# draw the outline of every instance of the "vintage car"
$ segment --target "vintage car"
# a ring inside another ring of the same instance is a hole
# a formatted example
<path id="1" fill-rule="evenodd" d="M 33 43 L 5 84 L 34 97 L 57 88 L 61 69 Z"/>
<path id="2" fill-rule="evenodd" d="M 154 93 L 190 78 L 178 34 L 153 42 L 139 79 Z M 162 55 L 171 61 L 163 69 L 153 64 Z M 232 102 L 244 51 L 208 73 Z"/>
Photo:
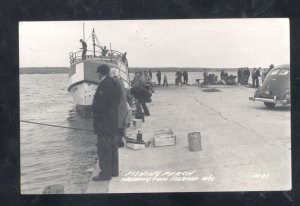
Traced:
<path id="1" fill-rule="evenodd" d="M 252 97 L 249 97 L 249 100 L 256 101 L 265 102 L 263 103 L 267 106 L 265 107 L 271 108 L 278 104 L 283 105 L 290 104 L 291 101 L 290 96 L 290 65 L 288 64 L 283 64 L 285 65 L 280 65 L 272 69 L 267 75 L 264 80 L 262 84 L 254 93 Z"/>

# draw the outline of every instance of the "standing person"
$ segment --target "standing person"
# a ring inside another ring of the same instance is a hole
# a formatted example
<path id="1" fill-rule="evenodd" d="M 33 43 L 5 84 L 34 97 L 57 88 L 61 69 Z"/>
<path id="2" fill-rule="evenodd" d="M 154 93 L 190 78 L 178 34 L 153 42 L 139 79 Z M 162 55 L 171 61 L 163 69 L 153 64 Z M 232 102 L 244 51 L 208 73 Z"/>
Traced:
<path id="1" fill-rule="evenodd" d="M 207 85 L 208 83 L 208 74 L 205 68 L 203 73 L 204 81 L 204 85 Z"/>
<path id="2" fill-rule="evenodd" d="M 161 86 L 161 74 L 160 69 L 156 74 L 159 86 L 160 84 Z"/>
<path id="3" fill-rule="evenodd" d="M 188 73 L 185 69 L 183 72 L 184 84 L 187 84 L 188 82 Z"/>
<path id="4" fill-rule="evenodd" d="M 144 77 L 147 82 L 149 80 L 149 76 L 147 71 L 145 69 L 144 73 Z"/>
<path id="5" fill-rule="evenodd" d="M 237 72 L 238 81 L 239 85 L 241 83 L 242 73 L 242 68 L 239 68 Z"/>
<path id="6" fill-rule="evenodd" d="M 255 85 L 257 89 L 259 86 L 259 77 L 261 76 L 260 71 L 261 68 L 260 67 L 256 70 L 255 75 L 255 79 L 256 85 Z"/>
<path id="7" fill-rule="evenodd" d="M 224 70 L 221 70 L 220 77 L 222 81 L 224 78 Z"/>
<path id="8" fill-rule="evenodd" d="M 118 146 L 120 147 L 124 147 L 123 138 L 125 135 L 127 127 L 130 124 L 131 120 L 131 112 L 129 103 L 127 101 L 127 92 L 125 88 L 124 82 L 117 76 L 117 70 L 115 69 L 111 69 L 109 76 L 113 78 L 113 79 L 117 84 L 121 90 L 121 97 L 120 102 L 118 108 L 118 134 L 117 132 L 118 138 Z"/>
<path id="9" fill-rule="evenodd" d="M 145 88 L 145 81 L 143 77 L 140 73 L 137 73 L 137 76 L 138 75 L 136 79 L 133 83 L 131 90 L 130 90 L 132 95 L 133 95 L 136 100 L 136 106 L 137 114 L 138 116 L 142 116 L 144 110 L 145 117 L 146 116 L 150 116 L 150 113 L 148 108 L 146 104 L 147 101 L 150 101 L 151 97 L 151 93 Z"/>
<path id="10" fill-rule="evenodd" d="M 87 45 L 85 41 L 82 40 L 84 39 L 80 39 L 81 45 L 82 43 L 82 49 L 81 47 L 82 51 L 82 60 L 86 60 Z"/>
<path id="11" fill-rule="evenodd" d="M 148 72 L 151 79 L 152 79 L 152 71 L 150 69 Z"/>
<path id="12" fill-rule="evenodd" d="M 101 47 L 102 51 L 102 56 L 106 56 L 106 55 L 108 51 L 105 45 L 102 49 Z"/>
<path id="13" fill-rule="evenodd" d="M 248 83 L 250 75 L 250 71 L 248 67 L 244 69 L 246 70 L 244 71 L 245 75 L 245 85 L 248 85 Z"/>
<path id="14" fill-rule="evenodd" d="M 127 53 L 128 52 L 124 52 L 122 55 L 122 60 L 128 67 Z"/>
<path id="15" fill-rule="evenodd" d="M 275 67 L 273 66 L 275 65 L 271 64 L 268 69 L 266 73 L 266 75 Z"/>
<path id="16" fill-rule="evenodd" d="M 252 86 L 255 87 L 256 71 L 256 68 L 253 68 L 251 72 L 252 82 Z"/>
<path id="17" fill-rule="evenodd" d="M 97 136 L 97 146 L 99 161 L 99 165 L 101 172 L 96 176 L 92 178 L 95 181 L 99 181 L 108 180 L 119 175 L 118 152 L 118 141 L 117 137 L 118 127 L 118 107 L 120 102 L 121 96 L 121 89 L 117 84 L 112 78 L 108 76 L 110 71 L 108 65 L 103 64 L 97 67 L 97 72 L 99 75 L 100 82 L 95 94 L 92 105 L 92 109 L 94 116 L 94 129 Z"/>
<path id="18" fill-rule="evenodd" d="M 127 52 L 124 52 L 122 55 L 122 60 L 125 64 L 127 60 L 127 59 L 126 55 L 127 57 Z"/>
<path id="19" fill-rule="evenodd" d="M 163 88 L 165 85 L 166 84 L 168 88 L 167 76 L 168 75 L 164 74 L 163 83 Z"/>
<path id="20" fill-rule="evenodd" d="M 176 82 L 175 80 L 176 85 L 179 85 L 179 82 L 181 86 L 182 82 L 182 74 L 180 70 L 178 69 L 175 75 L 176 77 Z"/>
<path id="21" fill-rule="evenodd" d="M 263 83 L 267 73 L 267 70 L 264 68 L 262 71 L 261 77 L 262 83 Z"/>

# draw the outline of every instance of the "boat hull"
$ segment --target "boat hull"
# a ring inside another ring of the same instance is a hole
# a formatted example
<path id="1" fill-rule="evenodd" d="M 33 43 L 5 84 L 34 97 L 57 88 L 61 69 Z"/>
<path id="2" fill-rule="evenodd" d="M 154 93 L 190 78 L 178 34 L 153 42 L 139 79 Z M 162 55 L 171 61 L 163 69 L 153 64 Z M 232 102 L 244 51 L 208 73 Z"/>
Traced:
<path id="1" fill-rule="evenodd" d="M 97 83 L 93 83 L 84 81 L 72 86 L 69 91 L 70 91 L 76 104 L 76 105 L 87 106 L 91 106 L 93 101 L 94 96 L 98 85 Z"/>
<path id="2" fill-rule="evenodd" d="M 91 114 L 91 107 L 94 97 L 96 91 L 99 84 L 99 78 L 97 72 L 97 67 L 102 64 L 107 64 L 111 68 L 117 69 L 118 72 L 117 75 L 124 83 L 126 89 L 130 85 L 129 81 L 128 68 L 124 63 L 116 61 L 114 62 L 101 61 L 93 59 L 83 61 L 79 61 L 72 64 L 69 71 L 69 86 L 68 91 L 72 94 L 74 101 L 76 104 L 76 108 L 80 113 L 87 114 Z"/>

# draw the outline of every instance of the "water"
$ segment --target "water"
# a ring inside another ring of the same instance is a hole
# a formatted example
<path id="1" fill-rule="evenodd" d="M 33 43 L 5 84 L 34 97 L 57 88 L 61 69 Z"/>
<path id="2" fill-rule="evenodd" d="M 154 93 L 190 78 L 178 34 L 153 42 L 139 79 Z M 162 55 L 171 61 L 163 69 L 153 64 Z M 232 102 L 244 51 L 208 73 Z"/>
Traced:
<path id="1" fill-rule="evenodd" d="M 44 187 L 54 184 L 63 184 L 65 188 L 65 193 L 81 193 L 85 192 L 91 172 L 91 168 L 95 166 L 95 160 L 97 156 L 96 149 L 96 137 L 93 132 L 59 128 L 30 124 L 21 122 L 21 132 L 20 136 L 21 142 L 21 190 L 23 194 L 38 194 L 42 193 Z M 79 116 L 74 109 L 74 102 L 71 95 L 67 92 L 68 82 L 68 74 L 31 74 L 29 75 L 20 75 L 20 118 L 21 120 L 79 128 L 92 129 L 92 119 L 87 119 Z M 194 84 L 197 78 L 203 78 L 202 72 L 189 72 L 189 83 Z M 175 80 L 175 72 L 167 72 L 168 82 L 174 84 Z M 153 81 L 157 81 L 156 76 L 156 72 L 153 72 Z M 133 78 L 133 73 L 129 75 Z"/>
<path id="2" fill-rule="evenodd" d="M 93 134 L 93 132 L 59 128 L 30 124 L 21 122 L 21 129 L 20 133 L 21 145 L 21 190 L 23 194 L 38 194 L 42 193 L 44 187 L 54 184 L 63 184 L 65 188 L 65 193 L 84 193 L 91 173 L 90 169 L 94 167 L 96 155 L 96 138 Z M 20 119 L 29 121 L 80 128 L 92 129 L 92 120 L 81 117 L 75 112 L 73 99 L 67 90 L 68 82 L 68 74 L 35 74 L 33 75 L 20 75 Z"/>

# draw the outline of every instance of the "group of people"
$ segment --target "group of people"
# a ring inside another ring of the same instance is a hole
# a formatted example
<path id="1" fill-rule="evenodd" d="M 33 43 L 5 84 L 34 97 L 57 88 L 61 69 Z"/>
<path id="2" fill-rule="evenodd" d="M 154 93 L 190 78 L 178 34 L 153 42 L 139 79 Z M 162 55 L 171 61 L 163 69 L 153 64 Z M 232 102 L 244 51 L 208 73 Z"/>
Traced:
<path id="1" fill-rule="evenodd" d="M 175 76 L 175 85 L 180 85 L 189 83 L 188 82 L 188 73 L 185 69 L 182 73 L 181 70 L 177 70 L 177 72 L 175 74 L 176 78 Z M 162 86 L 164 87 L 165 85 L 168 86 L 168 78 L 166 73 L 165 72 L 163 78 L 163 82 Z M 156 74 L 157 77 L 158 85 L 161 85 L 161 72 L 159 69 Z"/>
<path id="2" fill-rule="evenodd" d="M 82 60 L 86 60 L 87 46 L 86 42 L 82 39 L 78 40 L 81 42 L 82 46 L 82 48 L 80 48 L 82 51 Z M 122 61 L 128 66 L 127 53 L 128 52 L 124 52 L 121 56 Z M 102 46 L 104 47 L 101 47 L 101 56 L 106 56 L 108 52 L 108 48 L 107 50 L 106 46 Z"/>
<path id="3" fill-rule="evenodd" d="M 163 78 L 163 83 L 162 85 L 164 88 L 165 84 L 168 88 L 168 79 L 166 74 L 165 72 Z M 156 74 L 157 78 L 158 84 L 161 85 L 161 72 L 159 69 Z"/>
<path id="4" fill-rule="evenodd" d="M 178 69 L 175 75 L 176 77 L 175 81 L 175 85 L 181 85 L 183 83 L 183 84 L 187 84 L 188 82 L 188 73 L 185 69 L 182 73 L 181 70 Z M 182 80 L 183 77 L 183 81 Z"/>
<path id="5" fill-rule="evenodd" d="M 242 67 L 244 68 L 239 68 L 237 72 L 238 83 L 242 85 L 248 85 L 248 83 L 250 75 L 250 69 L 247 67 Z"/>
<path id="6" fill-rule="evenodd" d="M 274 66 L 275 65 L 271 64 L 268 69 L 262 69 L 261 67 L 257 68 L 253 68 L 251 72 L 252 80 L 252 87 L 254 87 L 258 88 L 259 86 L 259 77 L 261 77 L 261 79 L 262 83 L 263 83 L 265 79 L 268 74 L 274 67 Z"/>
<path id="7" fill-rule="evenodd" d="M 262 69 L 261 67 L 257 68 L 253 68 L 250 72 L 250 69 L 247 67 L 243 68 L 239 68 L 237 72 L 238 82 L 239 83 L 242 85 L 248 85 L 248 83 L 250 75 L 251 73 L 252 83 L 252 87 L 258 88 L 259 86 L 259 79 L 260 77 L 262 82 L 263 82 L 268 73 L 275 67 L 273 66 L 275 65 L 271 64 L 268 69 Z M 222 72 L 221 74 L 221 79 L 222 77 Z"/>
<path id="8" fill-rule="evenodd" d="M 146 86 L 145 78 L 152 78 L 152 71 L 136 72 L 135 76 L 132 82 L 131 89 L 126 90 L 123 81 L 116 76 L 116 71 L 105 64 L 98 66 L 97 71 L 100 80 L 93 100 L 92 107 L 94 118 L 94 130 L 97 137 L 97 149 L 99 160 L 99 166 L 101 170 L 98 175 L 93 177 L 93 181 L 99 181 L 108 180 L 119 175 L 118 148 L 125 146 L 122 140 L 131 121 L 131 116 L 132 98 L 135 98 L 136 110 L 136 118 L 140 116 L 149 116 L 150 113 L 146 103 L 151 101 L 152 94 Z M 238 79 L 239 83 L 243 82 L 243 78 L 248 84 L 248 79 L 250 75 L 250 68 L 242 68 L 238 70 Z M 253 68 L 251 72 L 252 80 L 252 87 L 259 87 L 259 77 L 261 77 L 260 69 Z M 188 75 L 185 70 L 182 74 L 179 69 L 176 73 L 176 83 L 181 83 L 184 78 L 183 84 L 187 84 L 188 80 Z M 161 73 L 159 70 L 156 74 L 159 85 L 161 82 Z M 268 70 L 264 71 L 263 76 L 266 76 L 270 70 L 274 68 L 274 65 L 270 65 Z M 163 87 L 165 84 L 168 86 L 166 73 L 164 75 L 164 80 Z M 221 71 L 221 79 L 225 79 L 225 72 Z M 205 70 L 206 75 L 208 75 Z"/>
<path id="9" fill-rule="evenodd" d="M 156 75 L 157 77 L 158 85 L 161 85 L 161 71 L 159 71 L 161 70 L 157 71 Z M 165 84 L 168 88 L 168 79 L 166 74 L 164 74 L 163 81 L 162 87 L 163 86 L 164 88 Z"/>

